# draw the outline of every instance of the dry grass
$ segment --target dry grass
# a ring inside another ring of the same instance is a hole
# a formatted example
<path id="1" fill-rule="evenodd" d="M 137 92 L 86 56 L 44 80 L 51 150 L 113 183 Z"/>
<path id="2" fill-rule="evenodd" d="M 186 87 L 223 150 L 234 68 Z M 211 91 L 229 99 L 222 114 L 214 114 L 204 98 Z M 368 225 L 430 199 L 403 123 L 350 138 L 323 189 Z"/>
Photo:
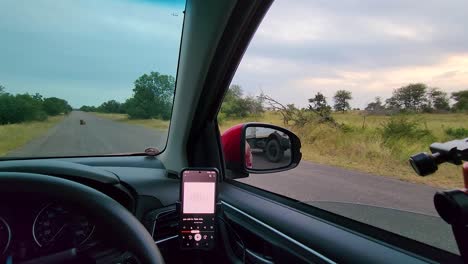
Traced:
<path id="1" fill-rule="evenodd" d="M 41 136 L 47 132 L 51 128 L 62 120 L 65 116 L 57 116 L 53 117 L 49 117 L 46 121 L 41 121 L 27 122 L 18 124 L 0 125 L 0 156 L 4 156 L 9 152 L 22 146 L 27 143 L 33 139 Z"/>
<path id="2" fill-rule="evenodd" d="M 385 145 L 380 131 L 383 125 L 390 117 L 386 116 L 365 116 L 357 112 L 334 114 L 334 118 L 340 123 L 346 124 L 350 131 L 343 132 L 327 125 L 310 124 L 302 128 L 288 127 L 301 138 L 303 158 L 304 160 L 356 170 L 389 177 L 411 182 L 428 184 L 437 187 L 449 188 L 462 186 L 461 168 L 451 165 L 441 165 L 438 172 L 428 177 L 418 177 L 408 164 L 408 157 L 415 153 L 428 150 L 428 140 L 400 139 L 390 146 Z M 422 128 L 427 128 L 437 140 L 442 142 L 449 139 L 443 130 L 451 127 L 455 128 L 462 127 L 468 129 L 468 114 L 420 114 L 407 117 L 418 122 Z M 220 125 L 221 132 L 236 124 L 255 121 L 269 123 L 283 126 L 280 115 L 268 112 L 262 117 L 257 117 L 232 120 L 224 120 Z"/>
<path id="3" fill-rule="evenodd" d="M 267 111 L 264 115 L 235 119 L 226 118 L 219 120 L 221 133 L 236 124 L 248 122 L 263 122 L 285 127 L 293 131 L 301 138 L 303 159 L 309 161 L 356 170 L 389 177 L 411 182 L 422 183 L 437 187 L 449 188 L 462 186 L 461 168 L 451 165 L 442 165 L 437 173 L 428 177 L 418 177 L 410 167 L 407 161 L 410 155 L 423 151 L 428 151 L 428 142 L 421 140 L 404 140 L 398 141 L 390 147 L 383 144 L 383 140 L 380 132 L 383 123 L 389 120 L 389 116 L 364 116 L 359 112 L 335 113 L 334 118 L 340 123 L 346 124 L 351 130 L 344 132 L 326 125 L 309 124 L 302 128 L 287 127 L 283 125 L 280 114 Z M 468 129 L 468 114 L 421 114 L 408 116 L 413 120 L 417 120 L 421 127 L 429 129 L 436 139 L 441 142 L 447 140 L 444 130 L 451 127 L 456 128 L 462 127 Z M 121 122 L 159 129 L 168 129 L 169 122 L 155 119 L 149 120 L 130 120 L 126 114 L 108 114 L 94 113 L 99 116 Z"/>
<path id="4" fill-rule="evenodd" d="M 116 121 L 134 125 L 139 125 L 150 128 L 154 129 L 163 130 L 167 130 L 169 127 L 169 121 L 162 120 L 156 119 L 129 119 L 127 114 L 117 114 L 97 113 L 92 113 L 98 116 Z"/>

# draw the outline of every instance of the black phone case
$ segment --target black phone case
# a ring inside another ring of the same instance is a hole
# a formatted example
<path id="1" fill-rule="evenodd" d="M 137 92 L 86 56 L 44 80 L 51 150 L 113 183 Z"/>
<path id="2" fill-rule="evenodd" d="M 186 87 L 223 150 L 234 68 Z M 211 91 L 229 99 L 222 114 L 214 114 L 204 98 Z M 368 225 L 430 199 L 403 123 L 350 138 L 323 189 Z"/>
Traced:
<path id="1" fill-rule="evenodd" d="M 222 212 L 222 208 L 221 204 L 218 200 L 218 194 L 219 174 L 219 170 L 215 168 L 202 167 L 198 168 L 185 168 L 180 172 L 180 176 L 181 182 L 179 192 L 179 200 L 176 204 L 176 209 L 179 214 L 179 230 L 181 227 L 180 225 L 182 222 L 183 215 L 182 210 L 182 204 L 183 198 L 182 200 L 183 190 L 183 179 L 182 179 L 184 171 L 190 170 L 193 171 L 216 171 L 215 194 L 215 211 L 213 215 L 214 217 L 214 240 L 211 247 L 197 248 L 187 248 L 182 245 L 183 241 L 180 232 L 178 233 L 178 237 L 180 249 L 185 250 L 197 250 L 208 251 L 213 250 L 214 246 L 217 241 L 218 227 L 217 223 L 218 221 L 219 213 Z"/>

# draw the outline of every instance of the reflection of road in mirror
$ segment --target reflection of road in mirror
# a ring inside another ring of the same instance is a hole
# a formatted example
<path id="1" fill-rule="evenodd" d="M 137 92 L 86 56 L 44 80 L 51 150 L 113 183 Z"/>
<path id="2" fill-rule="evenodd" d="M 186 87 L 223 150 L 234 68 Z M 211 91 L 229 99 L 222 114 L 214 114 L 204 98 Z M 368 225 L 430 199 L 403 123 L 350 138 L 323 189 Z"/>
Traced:
<path id="1" fill-rule="evenodd" d="M 259 150 L 255 149 L 257 150 L 252 150 L 253 161 L 252 162 L 252 169 L 258 170 L 273 169 L 279 168 L 287 166 L 291 163 L 291 153 L 290 149 L 286 150 L 282 159 L 278 162 L 272 162 L 268 160 L 266 156 L 262 150 Z"/>

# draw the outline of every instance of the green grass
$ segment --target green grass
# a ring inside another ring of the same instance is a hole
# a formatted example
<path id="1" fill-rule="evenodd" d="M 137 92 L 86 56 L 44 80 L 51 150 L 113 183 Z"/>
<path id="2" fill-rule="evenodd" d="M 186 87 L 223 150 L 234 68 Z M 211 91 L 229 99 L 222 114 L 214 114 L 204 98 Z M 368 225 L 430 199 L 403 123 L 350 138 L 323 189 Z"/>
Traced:
<path id="1" fill-rule="evenodd" d="M 129 119 L 127 114 L 118 114 L 98 113 L 92 113 L 98 116 L 116 121 L 134 125 L 139 125 L 150 128 L 161 130 L 167 130 L 169 127 L 169 121 L 162 120 L 156 119 Z"/>
<path id="2" fill-rule="evenodd" d="M 50 117 L 45 121 L 38 121 L 28 122 L 16 124 L 0 125 L 0 156 L 4 156 L 9 152 L 18 148 L 24 145 L 33 139 L 41 136 L 47 132 L 51 128 L 62 120 L 65 116 L 53 116 L 55 117 Z"/>
<path id="3" fill-rule="evenodd" d="M 356 170 L 416 183 L 421 183 L 439 187 L 450 188 L 463 186 L 461 174 L 461 168 L 451 165 L 441 165 L 437 173 L 426 177 L 418 177 L 407 163 L 410 155 L 423 151 L 429 151 L 428 146 L 434 140 L 441 142 L 452 139 L 444 132 L 449 128 L 463 128 L 468 129 L 468 114 L 426 114 L 410 115 L 405 118 L 416 121 L 421 129 L 428 129 L 433 137 L 415 138 L 395 138 L 389 143 L 385 143 L 381 133 L 384 123 L 390 120 L 390 116 L 365 116 L 358 111 L 346 113 L 334 113 L 333 116 L 338 122 L 346 125 L 348 129 L 344 132 L 323 124 L 309 124 L 302 128 L 287 127 L 283 125 L 279 114 L 268 112 L 263 116 L 230 120 L 224 119 L 220 125 L 221 132 L 236 124 L 255 121 L 269 123 L 289 128 L 301 138 L 303 158 L 304 160 Z"/>
<path id="4" fill-rule="evenodd" d="M 236 119 L 223 117 L 219 119 L 221 133 L 231 127 L 240 123 L 251 122 L 262 122 L 277 125 L 290 129 L 301 138 L 302 146 L 303 160 L 355 170 L 417 183 L 422 183 L 437 187 L 450 188 L 462 186 L 461 168 L 451 165 L 441 165 L 437 173 L 426 177 L 418 177 L 407 163 L 410 155 L 423 151 L 428 151 L 429 144 L 434 140 L 441 142 L 452 139 L 445 131 L 450 128 L 461 128 L 468 129 L 468 114 L 420 114 L 407 116 L 408 120 L 416 121 L 421 129 L 429 130 L 432 137 L 416 138 L 393 138 L 390 143 L 385 143 L 382 135 L 383 123 L 390 121 L 390 116 L 366 116 L 358 111 L 345 113 L 334 113 L 333 116 L 338 123 L 346 124 L 347 131 L 342 131 L 324 124 L 309 124 L 302 128 L 297 128 L 283 124 L 281 117 L 278 113 L 267 112 L 262 115 Z M 158 129 L 167 129 L 170 122 L 155 119 L 145 120 L 131 120 L 124 114 L 108 114 L 94 113 L 99 116 L 121 122 Z"/>

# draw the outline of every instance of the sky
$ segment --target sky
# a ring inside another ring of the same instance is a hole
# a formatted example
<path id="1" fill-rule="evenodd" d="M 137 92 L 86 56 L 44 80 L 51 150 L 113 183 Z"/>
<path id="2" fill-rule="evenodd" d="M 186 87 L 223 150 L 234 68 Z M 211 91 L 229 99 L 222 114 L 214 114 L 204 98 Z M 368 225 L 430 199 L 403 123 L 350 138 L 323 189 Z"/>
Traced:
<path id="1" fill-rule="evenodd" d="M 384 98 L 390 97 L 393 90 L 411 83 L 423 82 L 431 87 L 438 87 L 448 93 L 468 88 L 468 35 L 465 31 L 468 27 L 468 0 L 429 1 L 401 0 L 385 1 L 363 0 L 357 1 L 351 0 L 337 1 L 319 0 L 277 0 L 273 5 L 261 24 L 248 49 L 232 82 L 241 85 L 247 94 L 256 95 L 262 91 L 283 103 L 294 103 L 299 106 L 306 106 L 308 98 L 312 97 L 318 92 L 323 92 L 331 105 L 333 95 L 337 90 L 344 89 L 352 92 L 351 107 L 363 108 L 377 96 Z"/>
<path id="2" fill-rule="evenodd" d="M 181 1 L 119 0 L 33 0 L 0 0 L 0 84 L 6 87 L 8 93 L 39 93 L 46 97 L 53 96 L 65 99 L 74 107 L 85 105 L 98 105 L 105 101 L 112 99 L 122 102 L 132 95 L 133 82 L 142 74 L 156 71 L 166 74 L 176 75 L 178 57 L 185 2 Z"/>
<path id="3" fill-rule="evenodd" d="M 352 92 L 351 106 L 363 108 L 377 96 L 388 98 L 394 89 L 411 83 L 422 82 L 432 87 L 438 87 L 449 93 L 468 88 L 468 34 L 464 34 L 468 26 L 468 0 L 429 1 L 411 0 L 376 1 L 372 0 L 346 0 L 340 1 L 318 0 L 276 0 L 256 33 L 232 82 L 242 86 L 246 94 L 257 95 L 262 91 L 281 102 L 307 106 L 307 100 L 319 92 L 324 93 L 332 105 L 332 96 L 337 90 L 344 89 Z M 84 105 L 98 105 L 112 98 L 121 102 L 132 95 L 133 83 L 138 76 L 153 71 L 175 75 L 182 27 L 184 2 L 140 0 L 59 0 L 1 0 L 0 5 L 0 83 L 11 93 L 40 93 L 46 97 L 56 96 L 68 100 L 73 107 Z"/>

